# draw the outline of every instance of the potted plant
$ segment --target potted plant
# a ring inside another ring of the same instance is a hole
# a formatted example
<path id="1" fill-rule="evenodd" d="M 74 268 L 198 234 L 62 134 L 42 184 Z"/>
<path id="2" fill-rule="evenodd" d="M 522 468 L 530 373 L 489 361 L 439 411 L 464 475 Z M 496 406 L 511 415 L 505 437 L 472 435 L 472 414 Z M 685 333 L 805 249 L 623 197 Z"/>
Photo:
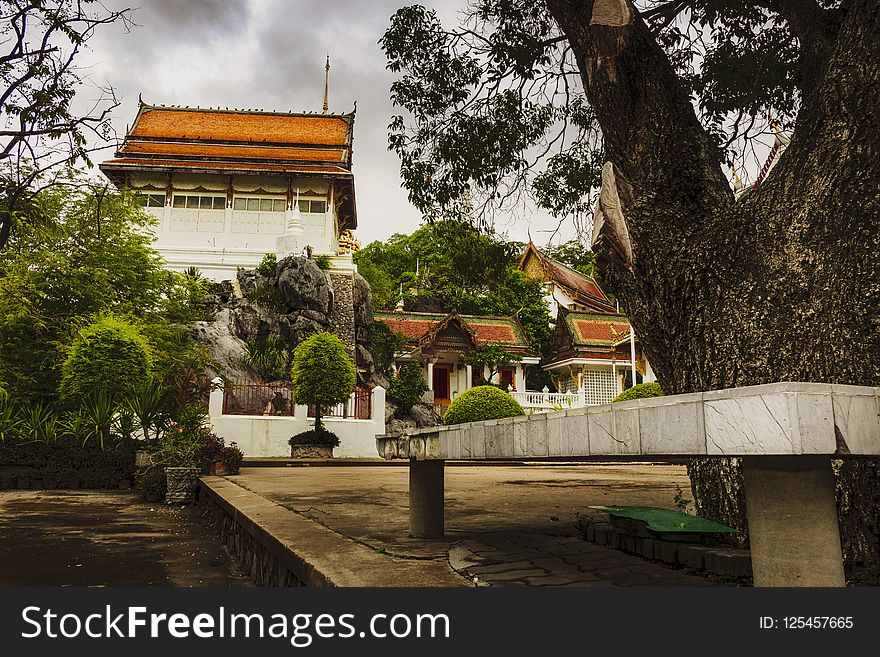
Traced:
<path id="1" fill-rule="evenodd" d="M 288 442 L 291 447 L 291 458 L 333 458 L 333 448 L 339 445 L 339 438 L 333 433 L 327 430 L 322 424 L 317 431 L 313 429 L 296 435 L 290 438 Z"/>
<path id="2" fill-rule="evenodd" d="M 239 472 L 243 459 L 243 453 L 238 447 L 236 442 L 232 442 L 230 445 L 226 446 L 221 450 L 220 457 L 220 461 L 216 463 L 224 472 L 224 474 L 235 475 Z M 222 474 L 219 471 L 215 474 Z"/>
<path id="3" fill-rule="evenodd" d="M 164 467 L 166 475 L 166 504 L 185 504 L 193 502 L 200 469 L 202 452 L 206 437 L 209 433 L 203 425 L 204 414 L 201 408 L 193 407 L 182 413 L 178 421 L 172 421 L 160 442 L 157 461 Z"/>
<path id="4" fill-rule="evenodd" d="M 224 439 L 211 432 L 204 434 L 200 457 L 202 474 L 211 475 L 234 475 L 238 473 L 243 459 L 243 452 L 237 447 L 237 443 L 233 442 L 226 447 Z"/>

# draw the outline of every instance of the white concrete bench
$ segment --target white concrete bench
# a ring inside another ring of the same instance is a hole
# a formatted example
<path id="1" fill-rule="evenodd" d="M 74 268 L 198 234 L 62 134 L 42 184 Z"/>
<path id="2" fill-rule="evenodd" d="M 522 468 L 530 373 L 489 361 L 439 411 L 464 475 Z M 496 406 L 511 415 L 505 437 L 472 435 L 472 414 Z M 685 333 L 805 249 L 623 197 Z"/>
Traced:
<path id="1" fill-rule="evenodd" d="M 376 438 L 379 454 L 385 459 L 410 459 L 410 530 L 412 537 L 439 537 L 444 533 L 444 460 L 556 459 L 561 460 L 651 460 L 674 457 L 742 457 L 755 584 L 759 586 L 839 586 L 844 584 L 831 458 L 880 457 L 880 388 L 829 384 L 788 382 L 700 393 L 651 398 L 506 419 L 415 430 L 408 435 L 381 435 Z"/>

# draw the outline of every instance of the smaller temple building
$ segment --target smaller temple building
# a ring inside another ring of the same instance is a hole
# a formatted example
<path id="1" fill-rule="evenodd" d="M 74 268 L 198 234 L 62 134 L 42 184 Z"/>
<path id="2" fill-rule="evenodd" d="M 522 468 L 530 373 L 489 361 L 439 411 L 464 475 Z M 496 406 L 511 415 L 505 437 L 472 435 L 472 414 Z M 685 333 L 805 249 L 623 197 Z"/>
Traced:
<path id="1" fill-rule="evenodd" d="M 577 271 L 542 254 L 534 244 L 529 242 L 518 266 L 528 276 L 542 281 L 545 286 L 545 299 L 552 318 L 556 318 L 552 355 L 542 363 L 560 393 L 583 393 L 584 402 L 588 405 L 608 403 L 624 389 L 636 383 L 654 381 L 654 375 L 626 316 L 618 312 L 617 305 L 603 290 L 595 278 Z"/>
<path id="2" fill-rule="evenodd" d="M 443 408 L 465 390 L 489 381 L 515 391 L 525 389 L 525 366 L 539 364 L 540 356 L 529 344 L 522 326 L 516 317 L 499 317 L 460 315 L 456 312 L 448 313 L 400 312 L 374 312 L 374 319 L 384 321 L 392 331 L 402 334 L 406 339 L 405 347 L 395 358 L 395 368 L 407 362 L 415 362 L 420 364 L 430 389 L 428 394 L 436 406 Z M 497 346 L 519 360 L 504 367 L 484 363 L 482 371 L 462 362 L 462 358 L 474 350 L 486 346 Z"/>

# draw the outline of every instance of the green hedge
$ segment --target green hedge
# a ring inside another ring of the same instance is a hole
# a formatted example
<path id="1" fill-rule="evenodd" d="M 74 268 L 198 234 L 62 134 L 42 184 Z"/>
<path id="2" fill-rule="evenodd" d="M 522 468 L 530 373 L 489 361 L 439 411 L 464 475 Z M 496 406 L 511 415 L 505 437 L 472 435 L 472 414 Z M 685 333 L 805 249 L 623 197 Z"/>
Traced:
<path id="1" fill-rule="evenodd" d="M 46 488 L 85 489 L 118 488 L 121 481 L 131 479 L 134 471 L 135 453 L 135 444 L 127 440 L 114 448 L 106 449 L 88 445 L 84 446 L 78 441 L 69 438 L 52 442 L 0 442 L 0 489 L 21 488 Z"/>
<path id="2" fill-rule="evenodd" d="M 447 425 L 524 415 L 524 411 L 520 404 L 509 394 L 495 386 L 486 385 L 472 388 L 463 393 L 451 403 L 443 417 L 443 423 Z"/>
<path id="3" fill-rule="evenodd" d="M 638 384 L 625 390 L 613 399 L 611 403 L 626 401 L 643 398 L 657 397 L 664 396 L 664 392 L 658 383 L 654 382 Z"/>

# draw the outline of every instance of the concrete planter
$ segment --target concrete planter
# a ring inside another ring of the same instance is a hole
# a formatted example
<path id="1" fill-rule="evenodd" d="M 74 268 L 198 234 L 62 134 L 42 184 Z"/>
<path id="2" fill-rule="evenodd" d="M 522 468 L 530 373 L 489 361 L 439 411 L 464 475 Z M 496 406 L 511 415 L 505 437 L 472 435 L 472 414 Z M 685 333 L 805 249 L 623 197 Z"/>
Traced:
<path id="1" fill-rule="evenodd" d="M 195 497 L 195 491 L 198 479 L 199 469 L 195 467 L 165 467 L 167 482 L 166 504 L 188 504 L 193 502 Z"/>
<path id="2" fill-rule="evenodd" d="M 291 445 L 291 458 L 333 458 L 333 446 L 327 445 Z"/>

